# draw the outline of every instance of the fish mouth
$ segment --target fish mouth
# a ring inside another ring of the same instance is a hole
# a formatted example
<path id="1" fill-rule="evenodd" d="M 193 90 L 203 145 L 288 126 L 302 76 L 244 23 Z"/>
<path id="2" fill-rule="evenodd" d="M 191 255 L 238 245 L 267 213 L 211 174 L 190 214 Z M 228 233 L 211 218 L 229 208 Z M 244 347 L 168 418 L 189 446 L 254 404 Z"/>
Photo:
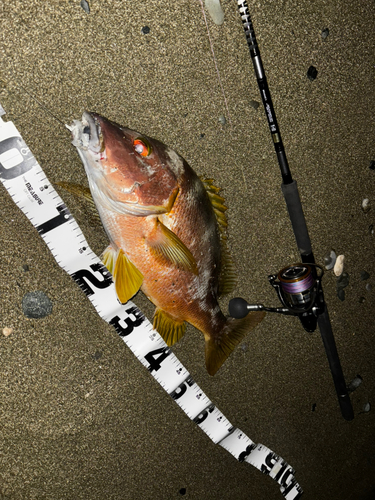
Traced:
<path id="1" fill-rule="evenodd" d="M 82 116 L 82 120 L 74 120 L 72 125 L 66 127 L 72 132 L 72 144 L 80 150 L 89 151 L 97 154 L 104 151 L 104 141 L 100 125 L 94 113 L 92 113 L 85 111 Z"/>

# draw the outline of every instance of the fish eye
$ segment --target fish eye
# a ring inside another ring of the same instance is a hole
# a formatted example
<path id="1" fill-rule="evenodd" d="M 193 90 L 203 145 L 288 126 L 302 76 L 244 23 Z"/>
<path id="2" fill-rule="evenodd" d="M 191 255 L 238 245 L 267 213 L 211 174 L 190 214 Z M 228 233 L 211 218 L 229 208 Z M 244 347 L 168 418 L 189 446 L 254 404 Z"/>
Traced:
<path id="1" fill-rule="evenodd" d="M 141 156 L 146 157 L 150 155 L 152 151 L 152 147 L 151 146 L 145 139 L 137 138 L 133 141 L 134 150 L 141 155 Z"/>

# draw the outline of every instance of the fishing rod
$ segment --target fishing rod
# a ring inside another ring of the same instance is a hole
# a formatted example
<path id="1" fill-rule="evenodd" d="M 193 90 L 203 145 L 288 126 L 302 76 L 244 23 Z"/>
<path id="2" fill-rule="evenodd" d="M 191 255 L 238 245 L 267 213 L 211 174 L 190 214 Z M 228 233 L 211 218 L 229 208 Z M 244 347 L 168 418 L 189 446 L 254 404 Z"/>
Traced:
<path id="1" fill-rule="evenodd" d="M 270 93 L 247 3 L 247 0 L 237 0 L 238 7 L 255 72 L 270 131 L 281 172 L 282 180 L 281 188 L 285 199 L 289 215 L 302 262 L 284 268 L 276 275 L 269 276 L 270 284 L 275 288 L 284 308 L 267 308 L 261 304 L 251 305 L 241 298 L 233 298 L 229 304 L 229 312 L 231 316 L 239 318 L 247 315 L 249 311 L 260 310 L 298 316 L 305 330 L 312 333 L 318 325 L 320 331 L 333 379 L 342 415 L 345 420 L 352 420 L 354 415 L 342 369 L 321 284 L 323 273 L 322 268 L 316 264 L 296 182 L 292 177 L 285 152 Z"/>

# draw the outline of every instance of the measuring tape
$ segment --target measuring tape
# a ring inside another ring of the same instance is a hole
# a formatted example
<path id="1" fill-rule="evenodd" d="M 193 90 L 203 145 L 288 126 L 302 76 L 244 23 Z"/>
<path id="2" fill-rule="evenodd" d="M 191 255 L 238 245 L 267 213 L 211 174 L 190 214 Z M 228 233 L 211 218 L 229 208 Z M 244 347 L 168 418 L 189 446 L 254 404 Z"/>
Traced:
<path id="1" fill-rule="evenodd" d="M 295 471 L 289 464 L 268 448 L 261 444 L 255 444 L 244 432 L 233 426 L 200 388 L 143 314 L 131 301 L 122 306 L 118 301 L 111 274 L 89 247 L 85 238 L 74 218 L 45 175 L 43 171 L 18 131 L 12 122 L 4 122 L 1 117 L 5 112 L 0 104 L 0 178 L 13 200 L 29 219 L 46 243 L 59 265 L 72 277 L 85 293 L 101 317 L 115 328 L 118 334 L 141 362 L 164 389 L 181 408 L 210 438 L 215 444 L 219 444 L 241 462 L 247 462 L 275 480 L 279 485 L 283 496 L 288 500 L 295 500 L 301 497 L 303 491 L 294 478 Z"/>

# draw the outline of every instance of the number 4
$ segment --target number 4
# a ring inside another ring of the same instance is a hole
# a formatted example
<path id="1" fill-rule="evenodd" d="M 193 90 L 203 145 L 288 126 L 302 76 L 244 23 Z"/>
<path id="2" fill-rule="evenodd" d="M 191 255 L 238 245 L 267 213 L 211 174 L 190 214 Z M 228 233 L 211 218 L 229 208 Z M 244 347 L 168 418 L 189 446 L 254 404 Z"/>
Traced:
<path id="1" fill-rule="evenodd" d="M 155 370 L 155 372 L 159 370 L 163 361 L 171 354 L 171 350 L 167 347 L 163 347 L 163 348 L 156 349 L 147 353 L 144 357 L 149 364 L 148 370 L 151 372 Z"/>

